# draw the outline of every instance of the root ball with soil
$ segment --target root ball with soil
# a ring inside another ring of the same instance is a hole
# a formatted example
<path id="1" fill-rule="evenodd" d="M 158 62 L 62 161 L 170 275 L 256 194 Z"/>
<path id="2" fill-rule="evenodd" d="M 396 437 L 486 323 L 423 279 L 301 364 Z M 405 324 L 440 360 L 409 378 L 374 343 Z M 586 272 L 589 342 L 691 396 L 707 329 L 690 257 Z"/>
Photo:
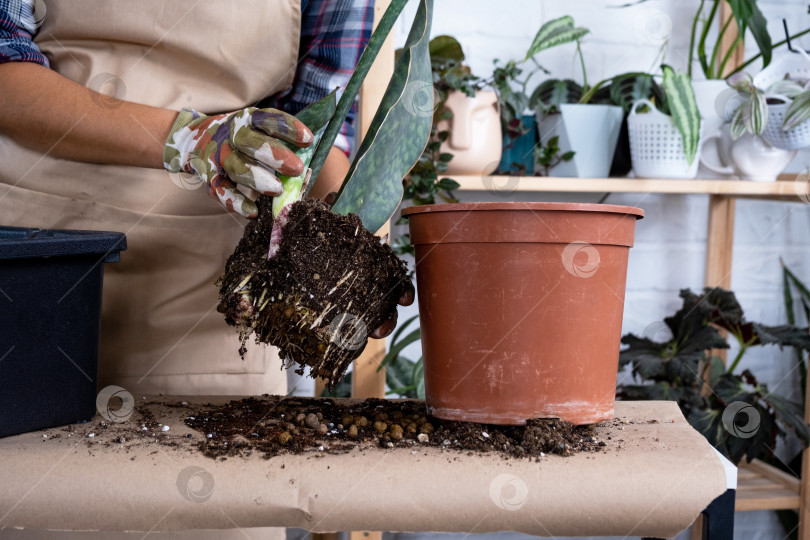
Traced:
<path id="1" fill-rule="evenodd" d="M 303 374 L 306 366 L 311 367 L 310 376 L 324 378 L 330 388 L 339 382 L 349 365 L 363 350 L 371 333 L 383 322 L 396 316 L 397 300 L 412 287 L 405 265 L 386 243 L 364 228 L 360 219 L 354 213 L 344 216 L 333 213 L 327 204 L 316 200 L 300 200 L 289 206 L 274 221 L 271 198 L 262 196 L 258 199 L 259 216 L 248 225 L 240 242 L 226 264 L 225 273 L 220 280 L 220 312 L 224 313 L 229 324 L 237 327 L 242 341 L 240 352 L 244 356 L 246 342 L 253 333 L 256 342 L 277 346 L 288 367 L 298 363 L 297 372 Z"/>

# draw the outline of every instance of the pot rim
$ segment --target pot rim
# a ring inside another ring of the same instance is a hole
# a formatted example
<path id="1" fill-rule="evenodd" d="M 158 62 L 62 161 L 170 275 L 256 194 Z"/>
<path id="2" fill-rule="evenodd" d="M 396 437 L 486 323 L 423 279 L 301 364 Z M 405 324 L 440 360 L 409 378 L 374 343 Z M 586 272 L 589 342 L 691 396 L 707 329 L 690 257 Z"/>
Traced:
<path id="1" fill-rule="evenodd" d="M 495 211 L 514 210 L 526 211 L 589 212 L 618 214 L 634 216 L 637 220 L 645 217 L 644 209 L 628 206 L 587 203 L 541 202 L 523 202 L 513 201 L 511 202 L 479 202 L 457 203 L 445 203 L 407 207 L 402 210 L 402 216 L 407 217 L 418 214 L 445 212 Z"/>

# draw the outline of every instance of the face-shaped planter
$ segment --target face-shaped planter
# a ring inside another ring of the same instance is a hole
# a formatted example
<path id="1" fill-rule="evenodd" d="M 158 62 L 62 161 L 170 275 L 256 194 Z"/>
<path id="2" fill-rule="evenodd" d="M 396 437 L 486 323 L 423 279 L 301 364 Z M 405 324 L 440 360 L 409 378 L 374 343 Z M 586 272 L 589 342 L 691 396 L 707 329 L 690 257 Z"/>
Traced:
<path id="1" fill-rule="evenodd" d="M 438 127 L 439 131 L 449 129 L 451 136 L 442 144 L 441 151 L 453 154 L 453 158 L 448 164 L 447 175 L 471 175 L 482 176 L 490 174 L 495 171 L 501 158 L 502 140 L 498 102 L 496 92 L 479 90 L 473 99 L 461 92 L 455 90 L 449 94 L 445 106 L 454 114 L 449 122 L 441 122 Z"/>

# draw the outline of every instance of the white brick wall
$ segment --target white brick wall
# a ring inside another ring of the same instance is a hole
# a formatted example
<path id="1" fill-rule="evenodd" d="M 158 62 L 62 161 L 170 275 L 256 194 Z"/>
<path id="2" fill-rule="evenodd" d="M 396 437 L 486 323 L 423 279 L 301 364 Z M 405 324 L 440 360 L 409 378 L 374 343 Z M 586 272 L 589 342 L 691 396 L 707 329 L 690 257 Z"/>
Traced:
<path id="1" fill-rule="evenodd" d="M 487 0 L 436 0 L 432 35 L 449 34 L 460 40 L 474 73 L 484 76 L 491 73 L 493 59 L 521 58 L 541 23 L 564 14 L 572 14 L 577 24 L 592 30 L 583 45 L 590 82 L 625 71 L 651 69 L 658 55 L 661 41 L 656 40 L 671 23 L 672 33 L 665 61 L 681 69 L 685 68 L 691 18 L 698 1 L 655 0 L 628 9 L 607 8 L 626 3 L 622 0 L 600 1 L 509 0 L 494 2 Z M 643 333 L 648 326 L 680 307 L 679 288 L 701 289 L 705 256 L 707 198 L 703 196 L 620 194 L 611 196 L 607 202 L 644 207 L 647 217 L 637 225 L 636 247 L 631 250 L 623 332 Z M 810 206 L 804 204 L 741 200 L 737 204 L 732 285 L 750 320 L 776 325 L 786 321 L 782 303 L 780 256 L 800 276 L 810 283 Z M 798 397 L 798 376 L 793 367 L 792 353 L 772 348 L 748 351 L 740 367 L 750 369 L 774 391 Z M 781 17 L 787 17 L 793 31 L 810 26 L 807 1 L 759 1 L 775 41 L 782 39 Z M 737 517 L 737 538 L 782 538 L 779 523 L 771 513 L 759 512 Z M 582 80 L 572 45 L 540 53 L 537 59 L 557 77 Z M 599 201 L 600 195 L 531 194 L 520 197 L 525 200 Z M 483 193 L 459 193 L 461 200 L 501 200 Z M 799 155 L 790 170 L 798 170 L 810 166 L 810 157 Z M 400 310 L 400 321 L 416 313 L 416 307 Z M 408 28 L 400 25 L 397 46 L 401 46 Z M 407 351 L 414 360 L 421 354 L 414 346 Z M 402 20 L 412 15 L 415 5 L 410 3 Z M 809 38 L 803 44 L 810 49 Z"/>

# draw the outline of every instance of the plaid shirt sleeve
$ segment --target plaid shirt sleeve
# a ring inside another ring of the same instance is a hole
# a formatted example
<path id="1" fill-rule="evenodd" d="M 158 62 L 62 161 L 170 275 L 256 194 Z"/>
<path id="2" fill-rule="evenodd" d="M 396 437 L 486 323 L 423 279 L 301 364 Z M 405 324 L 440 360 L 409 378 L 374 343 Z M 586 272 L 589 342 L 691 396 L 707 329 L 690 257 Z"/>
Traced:
<path id="1" fill-rule="evenodd" d="M 19 61 L 26 62 L 33 62 L 49 67 L 48 59 L 42 54 L 37 46 L 33 43 L 32 38 L 36 33 L 45 15 L 43 6 L 41 14 L 35 8 L 35 0 L 0 0 L 0 63 Z M 41 1 L 37 6 L 44 5 Z"/>
<path id="2" fill-rule="evenodd" d="M 269 105 L 294 114 L 323 97 L 339 86 L 338 96 L 347 83 L 371 35 L 374 10 L 374 0 L 302 0 L 302 24 L 298 66 L 292 88 L 271 98 Z M 354 136 L 354 122 L 357 112 L 354 104 L 335 142 L 335 146 L 339 147 L 348 155 L 351 149 L 350 142 Z"/>

